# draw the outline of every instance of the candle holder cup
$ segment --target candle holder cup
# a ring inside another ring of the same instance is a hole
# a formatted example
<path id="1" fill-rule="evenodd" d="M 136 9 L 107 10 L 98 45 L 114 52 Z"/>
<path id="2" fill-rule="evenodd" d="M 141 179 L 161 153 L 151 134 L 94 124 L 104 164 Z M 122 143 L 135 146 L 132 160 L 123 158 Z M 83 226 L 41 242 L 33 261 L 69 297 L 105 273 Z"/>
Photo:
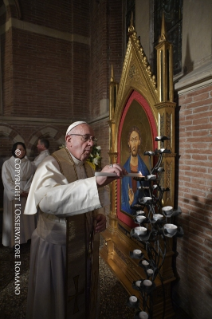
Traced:
<path id="1" fill-rule="evenodd" d="M 132 308 L 134 308 L 138 309 L 139 307 L 140 302 L 138 298 L 137 297 L 133 295 L 134 296 L 131 296 L 129 297 L 127 305 Z"/>
<path id="2" fill-rule="evenodd" d="M 137 312 L 136 313 L 134 319 L 149 319 L 149 316 L 147 312 L 143 311 L 139 311 Z"/>
<path id="3" fill-rule="evenodd" d="M 141 225 L 147 222 L 147 218 L 144 216 L 137 216 L 134 220 L 135 223 Z"/>
<path id="4" fill-rule="evenodd" d="M 147 241 L 149 239 L 150 235 L 151 232 L 147 229 L 147 232 L 145 234 L 141 235 L 142 234 L 137 234 L 133 228 L 130 233 L 130 236 L 137 239 L 137 240 L 142 241 Z"/>
<path id="5" fill-rule="evenodd" d="M 143 256 L 143 254 L 141 250 L 137 249 L 136 249 L 132 251 L 130 251 L 130 257 L 136 259 L 141 259 Z"/>

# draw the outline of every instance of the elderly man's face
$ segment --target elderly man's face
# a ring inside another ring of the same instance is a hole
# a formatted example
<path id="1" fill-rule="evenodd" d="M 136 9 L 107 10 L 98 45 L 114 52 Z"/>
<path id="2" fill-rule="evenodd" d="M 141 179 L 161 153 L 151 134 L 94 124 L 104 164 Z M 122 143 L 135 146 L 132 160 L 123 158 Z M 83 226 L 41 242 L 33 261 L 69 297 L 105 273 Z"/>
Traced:
<path id="1" fill-rule="evenodd" d="M 138 148 L 140 144 L 141 140 L 140 142 L 139 134 L 135 131 L 133 131 L 130 136 L 128 143 L 129 149 L 130 147 L 131 155 L 133 156 L 137 156 L 138 152 Z"/>
<path id="2" fill-rule="evenodd" d="M 73 129 L 68 133 L 70 134 L 66 136 L 66 146 L 73 156 L 82 161 L 86 160 L 89 156 L 92 150 L 94 143 L 95 142 L 91 139 L 94 138 L 94 132 L 92 128 L 89 125 L 85 124 L 80 124 Z"/>

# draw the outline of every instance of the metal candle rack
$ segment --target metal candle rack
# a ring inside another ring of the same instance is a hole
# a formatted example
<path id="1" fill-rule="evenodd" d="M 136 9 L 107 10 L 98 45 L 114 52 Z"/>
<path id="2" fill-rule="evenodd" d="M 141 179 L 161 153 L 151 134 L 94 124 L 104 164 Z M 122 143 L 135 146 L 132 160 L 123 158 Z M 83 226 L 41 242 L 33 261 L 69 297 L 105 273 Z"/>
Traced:
<path id="1" fill-rule="evenodd" d="M 143 268 L 146 275 L 146 279 L 139 279 L 132 284 L 134 289 L 140 292 L 143 304 L 142 305 L 143 311 L 140 311 L 140 301 L 134 296 L 130 296 L 128 303 L 129 306 L 135 308 L 135 319 L 144 318 L 153 319 L 153 292 L 156 287 L 155 282 L 157 275 L 161 281 L 163 292 L 163 319 L 165 315 L 165 293 L 163 283 L 163 279 L 160 273 L 161 268 L 164 262 L 167 250 L 166 243 L 167 237 L 174 237 L 172 236 L 182 237 L 184 233 L 182 227 L 169 223 L 172 217 L 177 216 L 182 213 L 180 207 L 174 209 L 170 206 L 162 206 L 162 201 L 164 193 L 169 191 L 169 188 L 163 188 L 161 185 L 161 179 L 164 168 L 161 166 L 164 154 L 172 153 L 168 149 L 163 148 L 153 151 L 146 151 L 144 155 L 149 156 L 150 176 L 134 177 L 134 179 L 140 182 L 139 190 L 146 196 L 139 198 L 138 203 L 130 208 L 134 210 L 133 218 L 138 227 L 133 228 L 130 233 L 131 237 L 135 238 L 140 242 L 144 243 L 145 245 L 148 258 L 145 258 L 141 250 L 140 249 L 136 249 L 130 252 L 130 258 L 139 259 L 139 266 Z M 159 136 L 154 139 L 162 143 L 166 140 L 169 140 L 168 136 Z M 151 164 L 152 163 L 151 158 L 156 155 L 158 158 L 157 162 L 153 168 Z"/>

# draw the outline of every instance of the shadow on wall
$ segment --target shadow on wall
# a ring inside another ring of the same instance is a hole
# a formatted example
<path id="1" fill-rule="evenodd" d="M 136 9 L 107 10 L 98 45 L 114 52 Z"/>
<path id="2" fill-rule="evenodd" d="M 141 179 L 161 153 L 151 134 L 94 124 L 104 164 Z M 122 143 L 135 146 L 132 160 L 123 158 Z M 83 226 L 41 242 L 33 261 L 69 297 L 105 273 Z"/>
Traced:
<path id="1" fill-rule="evenodd" d="M 189 38 L 187 34 L 186 50 L 186 54 L 184 62 L 183 70 L 184 75 L 185 75 L 193 71 L 194 67 L 194 63 L 191 58 L 190 47 L 189 42 Z"/>
<path id="2" fill-rule="evenodd" d="M 212 219 L 211 214 L 212 200 L 211 196 L 212 190 L 210 190 L 208 195 L 204 202 L 200 201 L 197 196 L 193 196 L 189 199 L 184 199 L 184 204 L 185 202 L 188 211 L 181 216 L 180 220 L 183 226 L 184 232 L 184 236 L 179 246 L 180 250 L 179 260 L 177 259 L 178 266 L 177 267 L 180 273 L 181 278 L 174 288 L 173 297 L 177 305 L 182 308 L 193 318 L 207 319 L 211 317 L 212 309 L 212 264 L 211 260 L 212 250 L 212 232 L 211 221 Z"/>

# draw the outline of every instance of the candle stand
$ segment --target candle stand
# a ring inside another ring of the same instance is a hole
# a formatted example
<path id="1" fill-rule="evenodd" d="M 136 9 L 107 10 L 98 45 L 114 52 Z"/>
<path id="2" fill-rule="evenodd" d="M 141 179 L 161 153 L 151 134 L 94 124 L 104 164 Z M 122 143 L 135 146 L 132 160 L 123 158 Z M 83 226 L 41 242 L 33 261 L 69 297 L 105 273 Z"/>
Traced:
<path id="1" fill-rule="evenodd" d="M 146 279 L 139 279 L 132 284 L 133 288 L 141 293 L 142 307 L 140 305 L 140 301 L 134 296 L 130 296 L 128 303 L 129 306 L 135 308 L 135 319 L 144 318 L 153 319 L 153 292 L 156 287 L 155 280 L 157 276 L 160 279 L 163 291 L 163 319 L 165 315 L 165 294 L 163 282 L 163 278 L 160 272 L 167 252 L 167 238 L 178 237 L 183 237 L 183 228 L 172 223 L 172 218 L 182 213 L 180 207 L 174 210 L 172 206 L 163 206 L 162 204 L 164 192 L 169 192 L 169 188 L 165 188 L 161 186 L 162 175 L 164 171 L 163 165 L 163 158 L 165 154 L 169 154 L 170 150 L 163 148 L 152 151 L 146 151 L 144 155 L 149 156 L 150 176 L 134 177 L 140 183 L 139 190 L 144 196 L 139 199 L 137 204 L 131 207 L 134 212 L 133 217 L 134 221 L 138 226 L 132 229 L 129 235 L 145 245 L 147 258 L 146 258 L 140 249 L 136 249 L 130 252 L 130 258 L 139 259 L 139 266 L 143 268 L 146 275 Z M 154 139 L 160 141 L 162 145 L 164 141 L 170 139 L 165 136 L 159 136 Z M 156 157 L 157 162 L 153 167 L 151 165 L 153 157 Z M 140 310 L 141 307 L 143 311 Z"/>

